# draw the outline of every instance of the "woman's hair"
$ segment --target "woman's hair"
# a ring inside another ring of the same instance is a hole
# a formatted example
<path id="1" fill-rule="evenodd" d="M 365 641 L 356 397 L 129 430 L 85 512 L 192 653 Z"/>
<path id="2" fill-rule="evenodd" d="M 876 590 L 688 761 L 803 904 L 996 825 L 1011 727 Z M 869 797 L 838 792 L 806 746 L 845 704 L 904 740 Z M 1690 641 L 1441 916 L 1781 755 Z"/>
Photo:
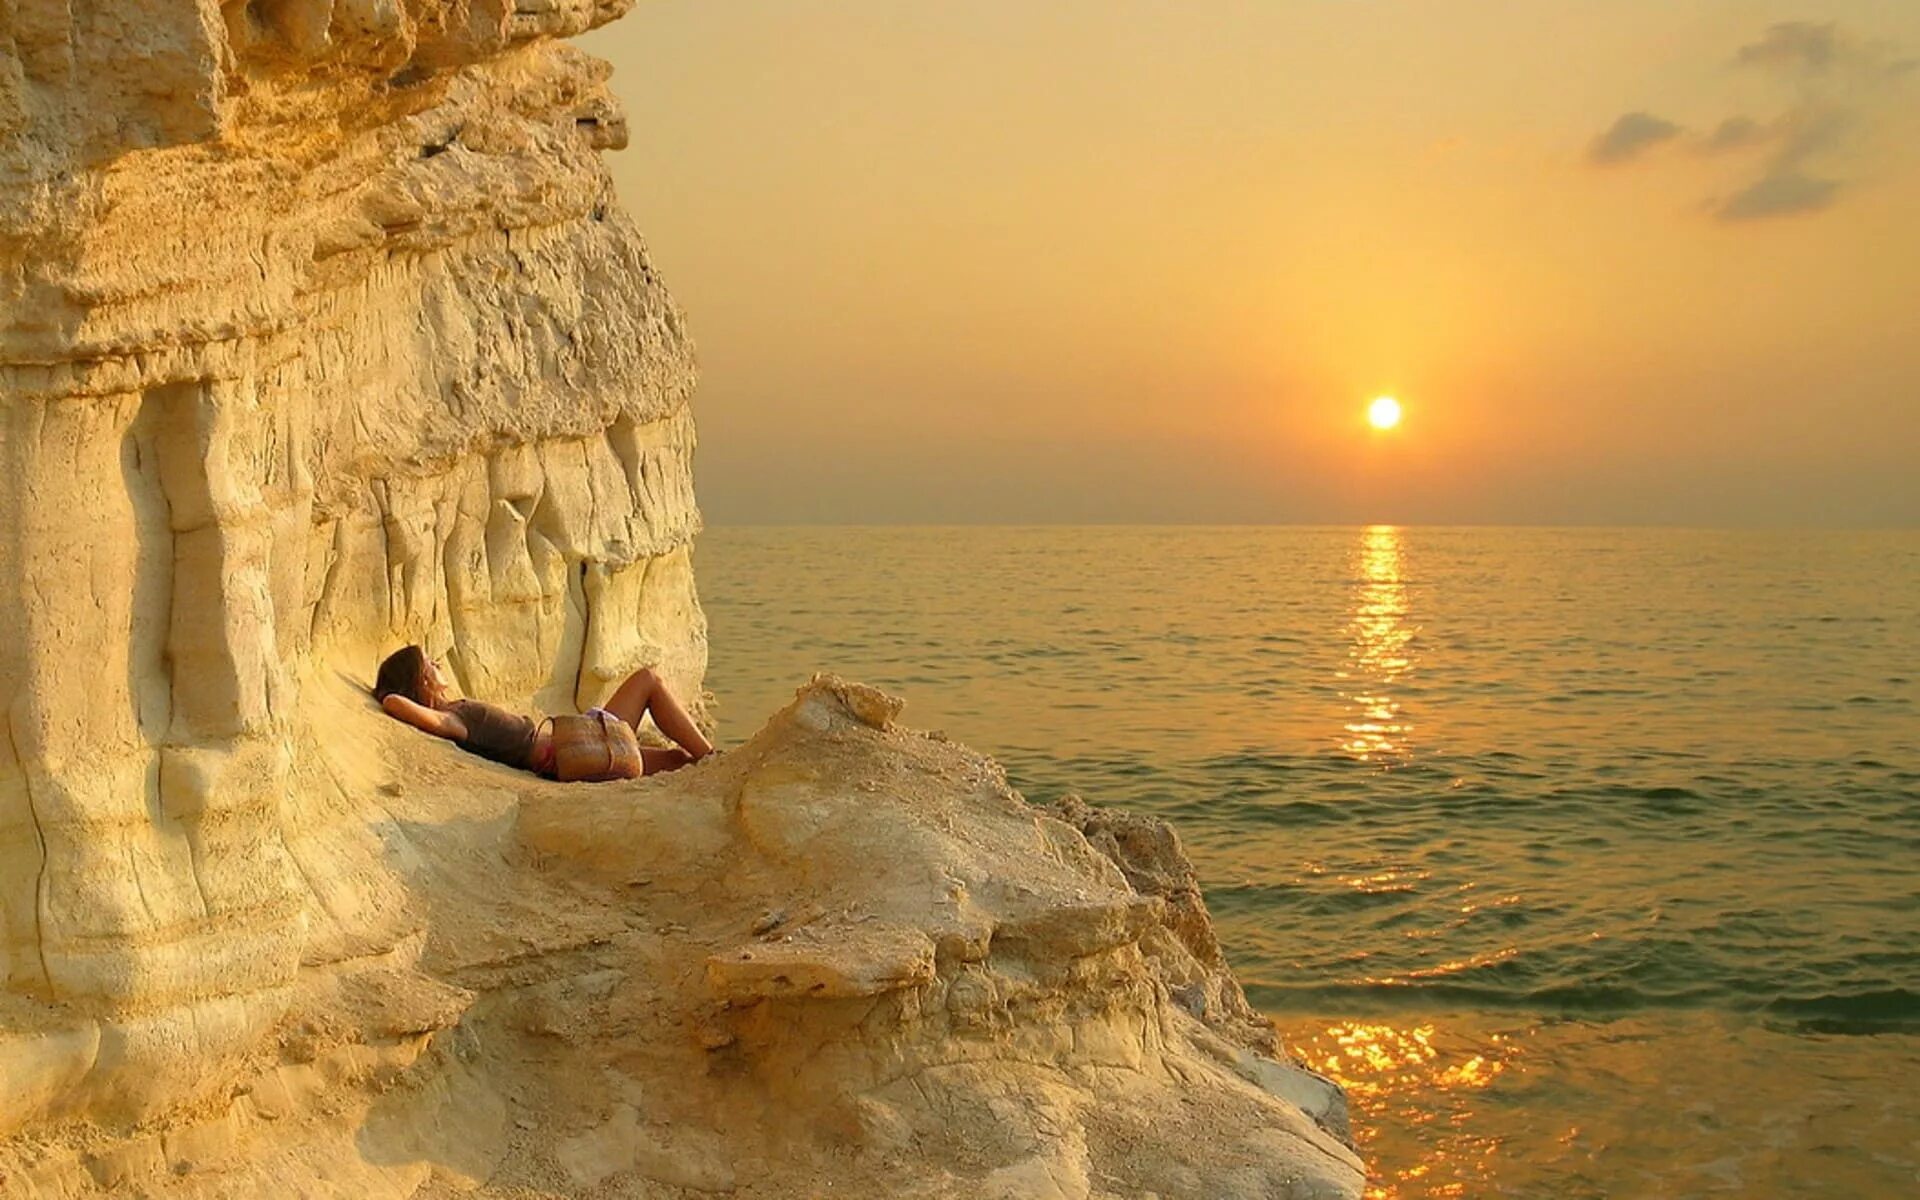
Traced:
<path id="1" fill-rule="evenodd" d="M 388 695 L 397 694 L 423 705 L 431 704 L 427 689 L 428 658 L 418 644 L 406 646 L 388 656 L 379 667 L 374 692 L 376 701 L 383 701 Z"/>

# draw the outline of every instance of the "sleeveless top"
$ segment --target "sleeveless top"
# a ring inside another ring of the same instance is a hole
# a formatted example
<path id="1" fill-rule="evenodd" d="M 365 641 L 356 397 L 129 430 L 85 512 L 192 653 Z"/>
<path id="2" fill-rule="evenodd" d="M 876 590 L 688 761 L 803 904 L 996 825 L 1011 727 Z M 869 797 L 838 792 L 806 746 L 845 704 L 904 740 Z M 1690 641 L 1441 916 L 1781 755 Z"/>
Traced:
<path id="1" fill-rule="evenodd" d="M 458 743 L 464 750 L 516 769 L 531 770 L 538 724 L 533 719 L 481 701 L 461 699 L 448 704 L 447 711 L 461 720 L 468 733 Z"/>

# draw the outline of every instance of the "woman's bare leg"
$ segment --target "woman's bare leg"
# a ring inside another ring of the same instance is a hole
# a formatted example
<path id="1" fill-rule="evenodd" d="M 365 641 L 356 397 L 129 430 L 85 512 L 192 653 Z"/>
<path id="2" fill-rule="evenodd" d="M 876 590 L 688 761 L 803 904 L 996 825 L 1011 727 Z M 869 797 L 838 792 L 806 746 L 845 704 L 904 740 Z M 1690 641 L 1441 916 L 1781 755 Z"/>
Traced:
<path id="1" fill-rule="evenodd" d="M 684 750 L 691 761 L 696 761 L 712 752 L 712 747 L 659 675 L 650 668 L 643 668 L 628 677 L 602 706 L 637 729 L 644 716 L 651 715 L 657 727 Z"/>
<path id="2" fill-rule="evenodd" d="M 687 750 L 676 748 L 642 747 L 640 752 L 642 757 L 643 775 L 648 776 L 677 769 L 693 762 L 694 758 Z"/>

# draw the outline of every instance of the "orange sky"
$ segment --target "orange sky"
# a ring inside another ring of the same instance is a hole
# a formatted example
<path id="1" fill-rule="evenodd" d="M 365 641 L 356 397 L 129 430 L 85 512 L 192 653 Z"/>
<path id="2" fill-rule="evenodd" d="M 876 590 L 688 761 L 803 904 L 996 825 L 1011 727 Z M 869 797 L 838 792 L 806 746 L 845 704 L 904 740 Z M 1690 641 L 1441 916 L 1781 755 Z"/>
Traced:
<path id="1" fill-rule="evenodd" d="M 620 192 L 691 319 L 702 361 L 700 489 L 714 522 L 1075 521 L 1920 524 L 1920 2 L 1776 3 L 1772 0 L 1242 0 L 1238 2 L 789 0 L 653 0 L 583 44 L 612 61 L 634 139 L 612 162 Z M 1406 404 L 1405 425 L 1384 437 L 1365 426 L 1365 402 L 1387 391 Z"/>

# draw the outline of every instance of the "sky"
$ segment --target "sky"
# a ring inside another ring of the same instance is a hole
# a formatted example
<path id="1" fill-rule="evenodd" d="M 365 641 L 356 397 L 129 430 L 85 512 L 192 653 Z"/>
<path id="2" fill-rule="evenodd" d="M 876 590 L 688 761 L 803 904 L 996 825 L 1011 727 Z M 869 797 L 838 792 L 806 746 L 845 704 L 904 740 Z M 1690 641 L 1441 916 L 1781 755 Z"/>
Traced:
<path id="1" fill-rule="evenodd" d="M 1099 522 L 1920 526 L 1920 4 L 1912 0 L 953 0 L 649 0 L 580 43 L 612 63 L 632 142 L 610 158 L 618 192 L 688 318 L 700 354 L 698 489 L 710 523 Z M 1398 396 L 1405 421 L 1387 434 L 1366 424 L 1369 400 Z"/>

